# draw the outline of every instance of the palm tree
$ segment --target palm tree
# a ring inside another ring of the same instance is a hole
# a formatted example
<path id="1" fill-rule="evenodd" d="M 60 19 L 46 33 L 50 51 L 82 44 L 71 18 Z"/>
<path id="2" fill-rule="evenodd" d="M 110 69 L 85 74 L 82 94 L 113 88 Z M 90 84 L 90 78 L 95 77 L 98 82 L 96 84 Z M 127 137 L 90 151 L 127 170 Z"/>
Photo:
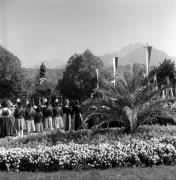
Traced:
<path id="1" fill-rule="evenodd" d="M 133 65 L 129 72 L 122 77 L 117 78 L 115 87 L 112 83 L 105 83 L 103 87 L 97 90 L 102 96 L 98 98 L 94 99 L 90 99 L 84 102 L 84 104 L 86 107 L 86 113 L 84 113 L 84 117 L 86 118 L 87 122 L 92 115 L 103 115 L 106 117 L 106 121 L 117 121 L 125 126 L 126 131 L 131 132 L 135 131 L 137 127 L 143 124 L 152 122 L 156 120 L 156 118 L 161 117 L 168 119 L 172 119 L 173 123 L 176 124 L 176 113 L 169 108 L 164 106 L 167 102 L 175 100 L 174 98 L 161 99 L 160 95 L 162 91 L 168 88 L 168 86 L 163 87 L 159 89 L 154 88 L 154 85 L 149 83 L 153 76 L 153 75 L 147 76 L 149 77 L 144 77 L 142 71 L 136 71 Z"/>

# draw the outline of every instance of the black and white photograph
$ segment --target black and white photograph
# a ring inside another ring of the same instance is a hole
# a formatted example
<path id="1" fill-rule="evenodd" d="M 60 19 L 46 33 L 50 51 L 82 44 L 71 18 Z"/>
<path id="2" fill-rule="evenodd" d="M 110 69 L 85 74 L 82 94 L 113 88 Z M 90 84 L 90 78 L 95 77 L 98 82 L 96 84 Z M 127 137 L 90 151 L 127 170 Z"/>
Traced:
<path id="1" fill-rule="evenodd" d="M 176 0 L 0 0 L 0 180 L 128 180 L 176 180 L 176 34 Z"/>

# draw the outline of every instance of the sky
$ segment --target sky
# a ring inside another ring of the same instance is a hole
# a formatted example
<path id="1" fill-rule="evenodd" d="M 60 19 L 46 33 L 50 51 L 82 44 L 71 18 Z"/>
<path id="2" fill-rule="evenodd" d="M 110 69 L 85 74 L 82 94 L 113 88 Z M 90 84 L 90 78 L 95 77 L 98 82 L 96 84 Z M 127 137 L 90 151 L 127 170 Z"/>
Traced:
<path id="1" fill-rule="evenodd" d="M 22 61 L 22 66 L 27 67 L 33 66 L 40 61 L 52 59 L 58 59 L 65 62 L 75 53 L 82 53 L 84 50 L 89 49 L 96 55 L 100 56 L 111 52 L 118 51 L 125 46 L 138 42 L 147 43 L 166 52 L 171 56 L 176 56 L 176 0 L 0 0 L 0 44 L 16 55 Z"/>

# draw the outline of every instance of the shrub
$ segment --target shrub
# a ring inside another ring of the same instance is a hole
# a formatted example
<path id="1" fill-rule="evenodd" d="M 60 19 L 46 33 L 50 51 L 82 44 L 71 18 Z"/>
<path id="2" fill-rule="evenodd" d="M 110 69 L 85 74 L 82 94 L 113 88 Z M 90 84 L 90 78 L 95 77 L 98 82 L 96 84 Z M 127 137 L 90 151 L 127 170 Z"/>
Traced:
<path id="1" fill-rule="evenodd" d="M 35 148 L 9 148 L 11 149 L 1 148 L 0 151 L 0 170 L 15 171 L 56 171 L 64 169 L 73 169 L 77 168 L 81 169 L 98 168 L 120 167 L 145 166 L 150 166 L 164 164 L 175 164 L 176 160 L 176 136 L 168 138 L 153 138 L 149 140 L 145 140 L 131 139 L 129 143 L 127 144 L 117 141 L 112 144 L 105 143 L 97 145 L 79 144 L 72 143 L 66 144 L 60 144 L 51 147 L 47 147 L 39 146 Z"/>
<path id="2" fill-rule="evenodd" d="M 10 148 L 19 147 L 30 147 L 32 148 L 38 146 L 51 146 L 63 143 L 69 144 L 67 143 L 73 142 L 79 144 L 98 144 L 105 143 L 114 144 L 114 141 L 127 142 L 127 143 L 132 139 L 150 140 L 152 138 L 158 138 L 165 137 L 176 136 L 176 126 L 170 126 L 150 125 L 152 126 L 147 125 L 143 125 L 138 128 L 135 133 L 129 134 L 125 134 L 123 128 L 99 129 L 92 130 L 86 129 L 83 130 L 66 132 L 56 131 L 48 133 L 44 133 L 36 134 L 29 136 L 21 138 L 13 137 L 7 137 L 0 139 L 0 147 Z"/>

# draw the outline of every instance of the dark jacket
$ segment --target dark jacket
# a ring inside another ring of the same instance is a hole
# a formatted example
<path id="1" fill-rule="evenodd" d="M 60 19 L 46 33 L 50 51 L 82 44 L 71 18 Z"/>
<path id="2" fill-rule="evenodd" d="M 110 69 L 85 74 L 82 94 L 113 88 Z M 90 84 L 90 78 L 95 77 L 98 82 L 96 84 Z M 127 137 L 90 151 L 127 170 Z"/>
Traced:
<path id="1" fill-rule="evenodd" d="M 62 107 L 60 106 L 54 106 L 53 109 L 53 117 L 59 117 L 63 115 Z"/>
<path id="2" fill-rule="evenodd" d="M 36 112 L 33 108 L 27 108 L 25 111 L 25 119 L 28 120 L 34 120 Z"/>
<path id="3" fill-rule="evenodd" d="M 54 116 L 53 115 L 53 109 L 51 105 L 48 106 L 43 109 L 43 117 L 46 118 Z"/>
<path id="4" fill-rule="evenodd" d="M 40 110 L 40 112 L 36 112 L 35 119 L 34 118 L 35 123 L 41 123 L 43 120 L 43 114 Z"/>
<path id="5" fill-rule="evenodd" d="M 23 119 L 25 115 L 25 112 L 23 108 L 22 107 L 20 108 L 16 108 L 14 113 L 14 117 L 17 119 Z"/>

